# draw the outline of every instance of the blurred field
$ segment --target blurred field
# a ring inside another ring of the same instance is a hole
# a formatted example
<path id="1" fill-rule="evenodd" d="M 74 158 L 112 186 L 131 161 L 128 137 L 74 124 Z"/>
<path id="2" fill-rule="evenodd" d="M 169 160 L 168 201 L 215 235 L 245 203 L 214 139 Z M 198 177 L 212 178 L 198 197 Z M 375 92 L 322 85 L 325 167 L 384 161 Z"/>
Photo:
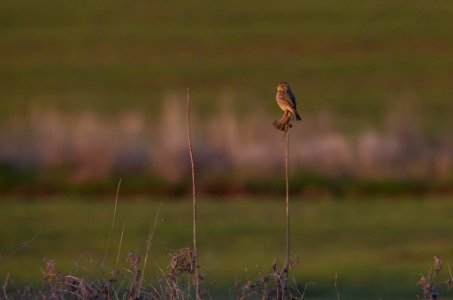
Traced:
<path id="1" fill-rule="evenodd" d="M 0 2 L 0 184 L 0 193 L 33 194 L 64 192 L 70 190 L 103 192 L 111 179 L 125 176 L 137 178 L 135 193 L 158 191 L 164 194 L 178 194 L 186 190 L 182 179 L 187 173 L 185 134 L 185 89 L 191 87 L 194 127 L 194 144 L 203 190 L 215 193 L 231 193 L 256 192 L 257 187 L 270 187 L 281 169 L 280 135 L 269 125 L 280 113 L 274 100 L 276 82 L 289 81 L 296 95 L 304 121 L 293 129 L 292 171 L 301 179 L 298 192 L 340 194 L 335 186 L 354 180 L 384 186 L 397 181 L 397 190 L 409 191 L 450 192 L 453 188 L 453 143 L 450 132 L 453 125 L 451 117 L 453 88 L 453 3 L 449 1 L 352 1 L 344 4 L 331 0 L 309 2 L 241 1 L 188 3 L 184 1 L 87 2 L 67 3 L 53 0 L 41 1 L 20 0 Z M 333 182 L 334 188 L 311 187 L 312 179 Z"/>
<path id="2" fill-rule="evenodd" d="M 28 113 L 33 108 L 54 108 L 65 111 L 95 111 L 101 114 L 137 109 L 152 116 L 158 112 L 165 94 L 182 93 L 187 86 L 192 88 L 194 97 L 204 112 L 209 113 L 217 107 L 212 105 L 227 94 L 245 116 L 255 107 L 262 107 L 268 112 L 278 111 L 273 101 L 275 84 L 282 80 L 291 81 L 305 114 L 312 115 L 323 110 L 333 112 L 340 124 L 349 130 L 357 129 L 357 124 L 380 126 L 387 111 L 400 101 L 410 101 L 421 114 L 422 127 L 433 133 L 448 129 L 452 94 L 453 8 L 451 1 L 438 1 L 434 4 L 426 1 L 352 1 L 346 4 L 331 0 L 311 2 L 290 1 L 284 4 L 273 1 L 247 2 L 237 1 L 219 2 L 201 1 L 196 3 L 149 1 L 86 2 L 68 3 L 51 0 L 40 2 L 22 0 L 1 2 L 0 7 L 0 109 L 2 116 Z"/>
<path id="3" fill-rule="evenodd" d="M 447 265 L 453 252 L 451 212 L 453 205 L 452 198 L 393 198 L 363 199 L 359 201 L 299 201 L 293 196 L 291 206 L 292 228 L 292 254 L 301 257 L 301 263 L 291 271 L 299 283 L 316 282 L 308 288 L 307 296 L 311 299 L 335 298 L 334 277 L 337 272 L 339 293 L 342 299 L 414 299 L 419 290 L 416 284 L 419 274 L 427 272 L 436 253 L 442 256 Z M 36 284 L 41 280 L 45 257 L 56 259 L 58 269 L 80 275 L 95 270 L 104 253 L 113 211 L 113 201 L 93 201 L 78 199 L 56 198 L 49 201 L 17 202 L 13 198 L 0 202 L 0 275 L 3 281 L 7 273 L 13 275 L 15 285 Z M 223 198 L 203 200 L 199 203 L 199 250 L 202 270 L 216 297 L 226 298 L 233 289 L 235 281 L 247 278 L 256 278 L 259 270 L 269 272 L 274 258 L 284 259 L 284 204 L 278 199 L 236 199 L 229 201 Z M 187 198 L 179 201 L 163 199 L 160 217 L 161 221 L 154 236 L 150 261 L 145 280 L 152 281 L 159 272 L 159 267 L 165 270 L 169 262 L 168 251 L 191 245 L 191 223 L 190 202 Z M 126 225 L 121 257 L 121 265 L 130 250 L 144 252 L 144 242 L 150 231 L 160 200 L 143 198 L 125 199 L 120 199 L 111 247 L 108 253 L 106 268 L 113 268 L 122 225 Z M 439 277 L 439 281 L 448 278 L 446 267 Z M 447 299 L 445 288 L 441 287 L 442 299 Z M 23 243 L 34 238 L 27 246 Z"/>

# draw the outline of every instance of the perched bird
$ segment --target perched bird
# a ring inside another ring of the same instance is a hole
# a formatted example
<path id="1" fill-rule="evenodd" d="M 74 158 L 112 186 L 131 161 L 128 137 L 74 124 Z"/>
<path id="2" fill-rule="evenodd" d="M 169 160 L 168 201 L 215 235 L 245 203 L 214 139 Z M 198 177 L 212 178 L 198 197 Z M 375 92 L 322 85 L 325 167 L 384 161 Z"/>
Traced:
<path id="1" fill-rule="evenodd" d="M 301 118 L 297 111 L 296 105 L 296 101 L 295 97 L 290 88 L 289 84 L 286 82 L 282 82 L 277 85 L 277 90 L 276 99 L 277 103 L 279 106 L 284 112 L 284 116 L 289 117 L 294 116 L 297 120 L 301 120 Z"/>

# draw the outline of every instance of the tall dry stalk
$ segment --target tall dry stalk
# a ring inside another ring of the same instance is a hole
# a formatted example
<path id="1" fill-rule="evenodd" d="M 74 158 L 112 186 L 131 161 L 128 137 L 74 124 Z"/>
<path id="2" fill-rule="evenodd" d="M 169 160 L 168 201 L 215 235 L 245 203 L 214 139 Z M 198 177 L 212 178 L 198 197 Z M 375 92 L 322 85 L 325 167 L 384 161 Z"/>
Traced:
<path id="1" fill-rule="evenodd" d="M 284 270 L 284 274 L 283 293 L 287 293 L 289 273 L 290 261 L 290 221 L 289 198 L 289 150 L 290 130 L 288 129 L 286 133 L 285 162 L 285 195 L 286 217 L 286 258 Z"/>
<path id="2" fill-rule="evenodd" d="M 285 162 L 285 196 L 286 218 L 286 260 L 283 269 L 282 291 L 282 295 L 277 295 L 277 299 L 282 299 L 286 296 L 291 297 L 288 293 L 288 289 L 289 269 L 291 264 L 290 255 L 290 220 L 289 197 L 289 144 L 290 136 L 289 132 L 292 127 L 291 120 L 293 115 L 285 112 L 279 119 L 274 121 L 273 124 L 276 129 L 283 131 L 283 139 L 286 139 L 284 150 Z"/>
<path id="3" fill-rule="evenodd" d="M 189 154 L 191 163 L 192 179 L 192 226 L 193 232 L 192 230 L 193 238 L 193 261 L 195 265 L 195 277 L 196 299 L 200 299 L 200 293 L 199 270 L 198 260 L 197 245 L 197 208 L 196 195 L 195 172 L 195 166 L 193 156 L 191 137 L 190 114 L 190 90 L 188 87 L 186 92 L 187 108 L 187 122 L 188 138 Z"/>
<path id="4" fill-rule="evenodd" d="M 120 177 L 117 187 L 116 192 L 114 209 L 111 226 L 110 229 L 107 244 L 104 253 L 104 255 L 100 266 L 103 267 L 105 262 L 110 245 L 112 236 L 113 229 L 115 224 L 116 214 L 118 201 L 120 188 L 121 186 L 122 179 Z"/>

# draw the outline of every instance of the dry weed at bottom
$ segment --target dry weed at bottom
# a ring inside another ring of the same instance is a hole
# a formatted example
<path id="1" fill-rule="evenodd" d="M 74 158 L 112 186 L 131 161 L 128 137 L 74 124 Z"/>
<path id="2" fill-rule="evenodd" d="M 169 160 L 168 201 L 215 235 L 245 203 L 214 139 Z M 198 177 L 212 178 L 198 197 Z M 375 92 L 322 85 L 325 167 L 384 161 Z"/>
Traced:
<path id="1" fill-rule="evenodd" d="M 0 299 L 134 299 L 163 299 L 176 300 L 195 299 L 195 267 L 192 249 L 187 247 L 171 252 L 168 268 L 152 280 L 148 280 L 141 284 L 143 279 L 142 260 L 140 253 L 129 251 L 124 266 L 108 271 L 98 268 L 92 270 L 84 267 L 82 272 L 64 273 L 58 270 L 56 262 L 52 259 L 45 259 L 42 272 L 43 284 L 40 288 L 27 287 L 15 288 L 13 276 L 7 274 L 2 285 Z M 253 299 L 306 299 L 306 295 L 309 294 L 311 282 L 302 284 L 290 279 L 285 292 L 285 264 L 280 264 L 275 258 L 269 272 L 258 272 L 257 278 L 252 278 L 235 284 L 234 294 L 230 297 L 240 300 Z M 417 281 L 420 289 L 417 299 L 432 300 L 446 297 L 447 293 L 453 288 L 453 277 L 450 266 L 445 264 L 440 256 L 436 255 L 430 268 L 427 273 L 420 274 Z M 212 299 L 208 289 L 205 284 L 205 278 L 200 275 L 200 299 Z M 299 262 L 298 257 L 290 257 L 289 268 L 294 268 Z M 340 300 L 340 294 L 337 288 L 337 276 L 335 276 L 335 286 L 336 298 Z M 444 269 L 448 271 L 446 279 L 439 279 Z M 347 295 L 341 295 L 344 299 Z"/>
<path id="2" fill-rule="evenodd" d="M 195 290 L 195 268 L 192 248 L 182 248 L 171 253 L 170 264 L 167 272 L 161 272 L 162 275 L 157 278 L 153 284 L 149 282 L 142 284 L 144 271 L 140 269 L 142 257 L 137 252 L 129 251 L 126 261 L 126 265 L 121 268 L 107 272 L 99 268 L 95 271 L 85 270 L 84 275 L 65 274 L 57 270 L 56 262 L 52 259 L 45 260 L 45 267 L 42 272 L 44 284 L 42 288 L 37 289 L 29 287 L 16 289 L 10 284 L 11 280 L 8 274 L 2 287 L 3 294 L 1 299 L 64 299 L 68 298 L 81 299 L 168 299 L 174 300 L 193 299 Z M 210 299 L 209 291 L 202 284 L 204 278 L 200 276 L 199 280 L 200 286 L 200 299 Z"/>
<path id="3" fill-rule="evenodd" d="M 448 264 L 449 276 L 447 279 L 440 282 L 436 281 L 436 278 L 442 269 L 443 265 L 443 261 L 439 255 L 435 255 L 433 259 L 433 264 L 429 270 L 426 274 L 421 274 L 417 281 L 417 285 L 419 285 L 421 290 L 422 298 L 419 294 L 417 297 L 425 300 L 434 300 L 439 298 L 440 293 L 439 286 L 444 284 L 449 292 L 453 287 L 453 277 L 450 266 Z"/>
<path id="4" fill-rule="evenodd" d="M 279 265 L 277 259 L 274 259 L 272 266 L 272 271 L 268 274 L 259 273 L 257 279 L 246 280 L 244 283 L 236 283 L 236 299 L 241 300 L 259 297 L 266 300 L 275 299 L 305 299 L 305 293 L 310 283 L 308 283 L 303 287 L 294 282 L 294 286 L 289 286 L 285 283 L 286 279 L 286 274 L 285 270 L 286 264 L 282 266 Z M 290 269 L 299 263 L 299 257 L 291 257 L 288 263 Z"/>

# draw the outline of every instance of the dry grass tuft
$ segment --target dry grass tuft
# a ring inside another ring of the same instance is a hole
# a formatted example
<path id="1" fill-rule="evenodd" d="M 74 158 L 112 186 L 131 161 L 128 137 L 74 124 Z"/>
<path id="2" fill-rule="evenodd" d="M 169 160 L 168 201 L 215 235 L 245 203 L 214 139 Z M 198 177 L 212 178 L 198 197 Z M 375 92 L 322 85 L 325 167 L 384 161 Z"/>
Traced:
<path id="1" fill-rule="evenodd" d="M 192 250 L 188 248 L 183 248 L 172 253 L 168 272 L 163 272 L 153 283 L 149 282 L 142 284 L 144 271 L 140 268 L 142 259 L 139 253 L 130 251 L 126 259 L 126 264 L 120 269 L 115 269 L 109 272 L 99 269 L 92 271 L 86 268 L 81 276 L 73 273 L 65 274 L 58 270 L 55 260 L 46 258 L 44 270 L 42 271 L 44 284 L 42 288 L 36 288 L 29 287 L 18 289 L 10 285 L 11 279 L 8 273 L 2 286 L 2 299 L 123 299 L 158 299 L 181 300 L 194 298 L 195 278 L 195 268 Z M 210 299 L 209 292 L 204 286 L 200 286 L 200 299 Z M 199 282 L 202 283 L 203 278 L 199 277 Z"/>
<path id="2" fill-rule="evenodd" d="M 196 262 L 193 253 L 192 249 L 188 248 L 182 248 L 171 253 L 171 260 L 169 274 L 170 277 L 175 277 L 182 274 L 186 273 L 192 275 L 196 272 Z"/>
<path id="3" fill-rule="evenodd" d="M 449 275 L 448 279 L 439 282 L 435 279 L 441 271 L 443 266 L 443 261 L 439 255 L 435 255 L 433 259 L 433 264 L 429 270 L 426 274 L 420 274 L 419 279 L 418 277 L 417 283 L 420 287 L 422 295 L 422 299 L 431 300 L 438 299 L 440 294 L 439 289 L 439 285 L 445 285 L 449 292 L 453 287 L 453 277 L 450 266 L 448 264 Z M 419 299 L 420 297 L 418 294 L 417 296 Z"/>
<path id="4" fill-rule="evenodd" d="M 262 299 L 305 299 L 305 291 L 310 283 L 309 283 L 303 287 L 294 284 L 294 286 L 288 286 L 286 282 L 286 272 L 285 274 L 286 263 L 282 266 L 279 265 L 277 259 L 274 259 L 271 272 L 268 274 L 264 274 L 260 272 L 258 278 L 253 280 L 248 280 L 244 283 L 236 283 L 236 299 L 240 300 L 247 299 L 252 299 L 259 297 Z M 288 267 L 291 268 L 295 266 L 299 263 L 299 257 L 291 257 L 288 262 Z"/>
<path id="5" fill-rule="evenodd" d="M 107 299 L 114 295 L 118 295 L 118 293 L 115 289 L 114 284 L 118 279 L 120 274 L 118 271 L 112 272 L 110 277 L 98 279 L 89 276 L 83 277 L 79 277 L 72 274 L 63 274 L 56 269 L 56 262 L 51 259 L 45 260 L 46 268 L 43 272 L 43 279 L 45 283 L 45 288 L 36 292 L 28 289 L 29 296 L 40 299 L 64 299 L 68 297 L 72 297 L 76 299 Z M 130 290 L 125 290 L 123 294 L 131 295 Z"/>
<path id="6" fill-rule="evenodd" d="M 166 276 L 167 285 L 173 289 L 182 290 L 190 290 L 192 281 L 195 290 L 195 297 L 197 298 L 205 299 L 210 298 L 208 289 L 203 285 L 203 276 L 199 275 L 197 263 L 196 258 L 194 254 L 193 249 L 186 247 L 188 248 L 182 248 L 175 251 L 170 254 L 171 258 L 169 269 Z M 189 278 L 189 281 L 185 280 L 179 280 L 185 278 Z"/>

